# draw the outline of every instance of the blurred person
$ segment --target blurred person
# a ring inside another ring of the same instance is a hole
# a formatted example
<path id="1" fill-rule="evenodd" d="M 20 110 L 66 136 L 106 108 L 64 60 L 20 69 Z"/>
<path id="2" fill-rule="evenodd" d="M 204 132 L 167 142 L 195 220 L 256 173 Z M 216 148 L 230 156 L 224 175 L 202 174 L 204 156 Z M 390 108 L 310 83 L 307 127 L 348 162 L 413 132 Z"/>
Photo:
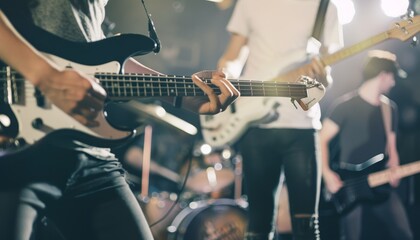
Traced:
<path id="1" fill-rule="evenodd" d="M 288 187 L 290 210 L 294 239 L 319 239 L 317 206 L 319 196 L 321 172 L 318 157 L 317 134 L 321 127 L 320 116 L 320 108 L 317 104 L 307 111 L 295 107 L 288 98 L 271 98 L 276 104 L 276 109 L 271 109 L 278 115 L 277 119 L 268 123 L 252 123 L 253 127 L 247 130 L 237 144 L 238 149 L 243 158 L 245 189 L 249 203 L 249 223 L 245 239 L 269 239 L 273 236 L 275 215 L 275 192 L 278 188 L 281 173 L 283 168 Z M 293 0 L 238 0 L 233 13 L 226 29 L 231 33 L 231 38 L 224 53 L 218 61 L 218 68 L 223 69 L 229 74 L 229 64 L 248 54 L 241 78 L 268 81 L 277 77 L 291 68 L 298 66 L 304 62 L 309 60 L 309 66 L 303 74 L 319 81 L 326 87 L 331 83 L 329 67 L 322 64 L 313 52 L 307 52 L 308 40 L 311 36 L 320 1 L 316 0 L 307 1 Z M 329 4 L 326 14 L 320 41 L 321 45 L 320 54 L 332 52 L 342 46 L 342 30 L 338 20 L 337 9 L 333 4 Z M 254 99 L 261 102 L 262 109 L 265 100 Z M 255 111 L 250 106 L 249 111 Z M 237 103 L 245 99 L 241 98 Z"/>
<path id="2" fill-rule="evenodd" d="M 323 121 L 323 127 L 320 133 L 320 141 L 323 165 L 322 169 L 325 186 L 330 193 L 337 194 L 340 189 L 349 187 L 352 175 L 354 179 L 359 179 L 358 186 L 351 198 L 356 197 L 356 194 L 366 191 L 365 184 L 361 181 L 359 172 L 366 174 L 371 171 L 377 171 L 387 168 L 391 169 L 390 180 L 391 189 L 386 188 L 386 186 L 372 190 L 374 196 L 372 201 L 366 201 L 354 202 L 355 206 L 348 206 L 348 209 L 344 209 L 340 217 L 340 225 L 341 239 L 350 240 L 357 240 L 362 238 L 362 229 L 370 227 L 365 221 L 367 214 L 377 216 L 385 228 L 389 230 L 392 239 L 413 239 L 408 218 L 402 202 L 395 189 L 399 183 L 399 179 L 395 172 L 400 163 L 396 142 L 397 126 L 398 117 L 396 104 L 385 96 L 395 85 L 395 79 L 403 75 L 403 70 L 399 67 L 395 55 L 391 52 L 379 50 L 372 50 L 369 54 L 363 69 L 363 79 L 359 88 L 335 100 L 329 113 Z M 332 169 L 330 158 L 332 154 L 329 145 L 334 139 L 338 144 L 338 159 L 337 168 Z M 382 109 L 384 103 L 389 109 L 389 130 L 386 126 L 387 121 Z M 344 185 L 346 179 L 349 184 Z"/>

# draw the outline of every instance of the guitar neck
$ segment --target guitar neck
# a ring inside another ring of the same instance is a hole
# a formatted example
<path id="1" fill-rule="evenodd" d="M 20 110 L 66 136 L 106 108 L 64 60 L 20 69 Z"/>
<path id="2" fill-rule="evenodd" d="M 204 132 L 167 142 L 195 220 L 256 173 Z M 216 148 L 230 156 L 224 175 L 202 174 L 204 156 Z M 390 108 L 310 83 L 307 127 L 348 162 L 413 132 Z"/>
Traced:
<path id="1" fill-rule="evenodd" d="M 365 50 L 374 45 L 384 41 L 389 38 L 389 34 L 387 32 L 383 32 L 363 41 L 346 48 L 340 50 L 334 53 L 327 55 L 321 56 L 320 61 L 325 66 L 331 65 L 344 59 L 361 52 Z M 311 64 L 308 63 L 296 69 L 291 70 L 280 75 L 270 80 L 273 82 L 292 82 L 300 76 L 303 75 L 308 75 L 312 70 Z"/>
<path id="2" fill-rule="evenodd" d="M 151 75 L 139 74 L 117 74 L 101 73 L 94 76 L 100 80 L 101 84 L 106 90 L 108 95 L 111 99 L 124 100 L 140 97 L 184 96 L 202 96 L 206 95 L 201 89 L 194 84 L 191 78 L 183 76 Z M 279 83 L 259 81 L 239 80 L 229 80 L 235 88 L 239 90 L 242 96 L 266 96 L 289 97 L 299 99 L 307 97 L 306 85 L 299 83 Z M 211 83 L 211 79 L 203 79 L 203 82 L 213 89 L 219 95 L 220 89 Z"/>
<path id="3" fill-rule="evenodd" d="M 365 50 L 375 45 L 388 39 L 389 37 L 387 32 L 383 32 L 356 44 L 338 51 L 329 55 L 328 55 L 321 57 L 321 62 L 326 66 L 331 65 L 351 56 L 352 56 Z"/>
<path id="4" fill-rule="evenodd" d="M 391 170 L 387 168 L 387 170 L 380 171 L 375 173 L 369 174 L 368 178 L 368 182 L 370 187 L 376 187 L 389 182 L 390 180 L 390 174 Z M 416 162 L 411 163 L 400 166 L 396 171 L 397 176 L 401 178 L 403 178 L 420 172 L 420 161 L 416 161 Z"/>
<path id="5" fill-rule="evenodd" d="M 375 45 L 388 39 L 390 37 L 389 36 L 388 32 L 383 32 L 356 44 L 338 51 L 332 54 L 321 57 L 321 60 L 324 65 L 331 65 L 344 59 L 361 52 Z"/>

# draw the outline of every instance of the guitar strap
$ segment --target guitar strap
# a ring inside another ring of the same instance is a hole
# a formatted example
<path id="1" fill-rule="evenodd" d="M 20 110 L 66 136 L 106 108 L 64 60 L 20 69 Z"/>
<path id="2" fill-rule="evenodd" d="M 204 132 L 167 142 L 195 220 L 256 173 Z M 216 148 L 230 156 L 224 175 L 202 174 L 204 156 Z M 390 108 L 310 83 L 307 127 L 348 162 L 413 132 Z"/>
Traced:
<path id="1" fill-rule="evenodd" d="M 324 27 L 325 17 L 327 9 L 329 4 L 329 0 L 320 0 L 320 3 L 316 17 L 312 33 L 312 36 L 308 39 L 307 48 L 307 53 L 310 54 L 314 53 L 318 53 L 321 46 L 320 39 L 321 39 L 322 31 Z"/>
<path id="2" fill-rule="evenodd" d="M 381 105 L 381 109 L 382 115 L 384 122 L 385 131 L 387 138 L 388 139 L 389 139 L 389 135 L 391 132 L 391 120 L 392 116 L 391 111 L 390 99 L 387 97 L 383 95 L 380 96 Z M 386 150 L 385 148 L 385 153 L 388 153 L 388 141 L 387 139 Z"/>

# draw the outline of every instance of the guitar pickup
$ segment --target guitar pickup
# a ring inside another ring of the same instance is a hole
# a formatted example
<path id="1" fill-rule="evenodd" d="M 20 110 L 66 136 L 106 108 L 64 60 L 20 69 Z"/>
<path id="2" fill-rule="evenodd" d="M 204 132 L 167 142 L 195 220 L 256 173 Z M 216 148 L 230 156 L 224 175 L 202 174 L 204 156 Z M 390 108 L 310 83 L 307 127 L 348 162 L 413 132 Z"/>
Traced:
<path id="1" fill-rule="evenodd" d="M 37 106 L 40 107 L 45 108 L 46 106 L 46 101 L 44 96 L 41 91 L 37 88 L 35 88 L 34 97 L 35 97 Z"/>

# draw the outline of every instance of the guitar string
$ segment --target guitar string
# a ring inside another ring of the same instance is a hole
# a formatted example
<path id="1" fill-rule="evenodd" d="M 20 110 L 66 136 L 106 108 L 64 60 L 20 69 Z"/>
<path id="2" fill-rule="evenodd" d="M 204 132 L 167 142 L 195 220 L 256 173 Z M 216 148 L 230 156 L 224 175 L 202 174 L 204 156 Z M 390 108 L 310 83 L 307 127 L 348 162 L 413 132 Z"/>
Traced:
<path id="1" fill-rule="evenodd" d="M 154 92 L 158 93 L 166 92 L 165 96 L 176 95 L 184 95 L 179 93 L 193 94 L 197 96 L 197 93 L 203 94 L 204 92 L 193 83 L 179 82 L 165 82 L 159 81 L 137 80 L 118 80 L 106 79 L 100 82 L 105 89 L 109 90 L 114 94 L 117 92 L 121 94 L 121 92 L 136 94 L 142 93 L 148 95 L 153 95 Z M 289 93 L 289 95 L 305 94 L 306 89 L 304 85 L 300 84 L 291 85 L 286 87 L 284 86 L 279 87 L 278 85 L 271 83 L 262 85 L 271 85 L 269 86 L 254 86 L 255 84 L 247 82 L 245 83 L 238 81 L 236 86 L 242 94 L 259 93 L 259 95 L 271 95 L 277 96 L 281 94 Z M 31 90 L 35 87 L 25 84 L 25 90 Z M 14 78 L 14 82 L 27 81 L 21 78 Z M 173 86 L 173 93 L 163 86 L 162 90 L 162 84 L 167 87 Z M 217 91 L 220 90 L 212 84 L 207 85 Z M 273 89 L 265 89 L 265 87 L 273 87 Z M 152 86 L 155 84 L 161 84 L 158 86 Z M 0 81 L 7 81 L 4 79 L 0 79 Z M 129 85 L 119 85 L 123 83 L 127 84 Z M 134 86 L 131 84 L 138 84 L 138 86 Z M 111 83 L 116 83 L 116 85 Z"/>
<path id="2" fill-rule="evenodd" d="M 191 82 L 192 82 L 192 78 L 184 76 L 170 75 L 147 74 L 138 74 L 134 73 L 130 74 L 105 73 L 104 73 L 99 73 L 94 73 L 93 76 L 99 76 L 107 78 L 103 80 L 117 81 L 132 80 L 134 80 L 129 78 L 145 78 L 158 79 L 162 81 L 162 77 L 164 79 L 169 79 L 180 80 L 184 81 L 187 80 Z M 305 84 L 297 82 L 287 82 L 265 81 L 259 80 L 233 79 L 227 79 L 235 84 L 235 82 L 240 83 L 258 83 L 267 84 L 282 85 L 280 84 L 287 85 L 304 85 L 305 87 Z M 6 74 L 6 70 L 0 70 L 0 74 Z M 112 79 L 112 77 L 125 78 L 120 80 L 116 79 Z M 210 81 L 208 77 L 203 80 Z M 15 70 L 14 72 L 13 70 L 12 74 L 16 74 Z M 6 79 L 0 79 L 0 81 L 3 80 L 3 81 Z"/>
<path id="3" fill-rule="evenodd" d="M 298 89 L 308 88 L 306 84 L 295 82 L 297 83 L 289 82 L 272 82 L 268 81 L 250 80 L 228 80 L 233 84 L 235 84 L 252 87 L 256 85 L 263 85 L 260 87 L 272 87 L 295 88 L 300 88 Z M 152 81 L 148 79 L 130 79 L 129 77 L 125 77 L 128 79 L 100 79 L 101 83 L 105 82 L 110 83 L 108 82 L 115 83 L 113 82 L 120 83 L 149 83 L 172 84 L 188 84 L 195 85 L 191 78 L 187 79 L 177 78 L 165 77 L 167 78 L 179 80 L 184 80 L 182 81 L 168 81 L 167 79 L 163 79 L 162 80 L 160 76 L 157 81 Z M 13 78 L 13 81 L 17 82 L 26 81 L 24 78 Z M 208 83 L 212 80 L 209 79 L 203 79 L 203 82 Z M 1 78 L 0 82 L 6 82 L 9 80 Z M 150 77 L 138 76 L 144 78 L 148 78 Z M 188 82 L 184 81 L 188 79 Z"/>

